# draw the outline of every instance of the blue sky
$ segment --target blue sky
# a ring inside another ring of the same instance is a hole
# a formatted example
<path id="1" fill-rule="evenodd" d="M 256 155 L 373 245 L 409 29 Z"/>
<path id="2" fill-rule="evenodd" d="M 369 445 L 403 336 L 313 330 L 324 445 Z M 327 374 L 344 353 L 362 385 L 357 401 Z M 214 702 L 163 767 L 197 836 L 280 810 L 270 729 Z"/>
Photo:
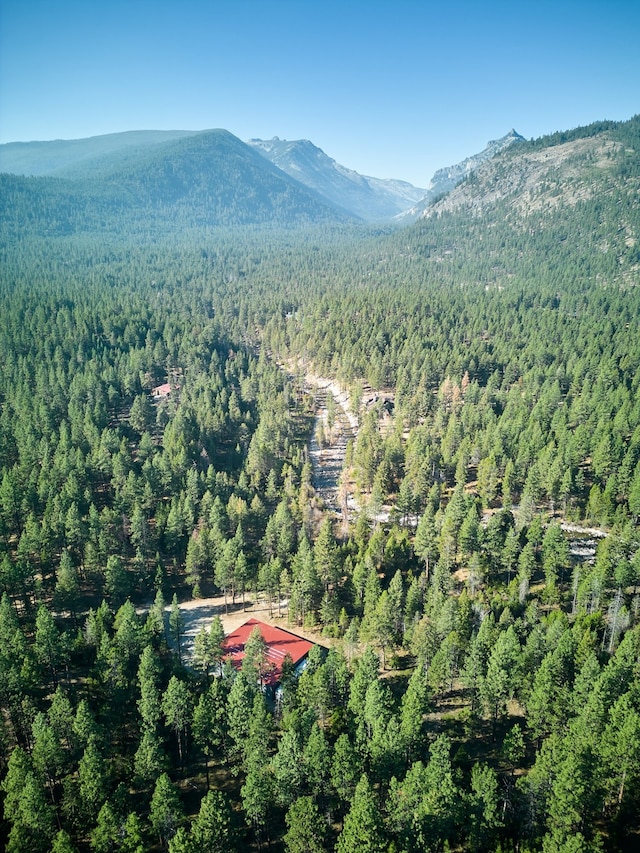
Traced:
<path id="1" fill-rule="evenodd" d="M 409 0 L 315 0 L 108 0 L 0 0 L 0 142 L 82 137 L 134 129 L 200 129 L 222 127 L 242 138 L 309 138 L 342 164 L 368 176 L 401 178 L 425 187 L 435 169 L 457 162 L 513 128 L 528 138 L 606 118 L 627 119 L 640 111 L 640 3 L 635 0 L 538 0 L 534 3 Z"/>

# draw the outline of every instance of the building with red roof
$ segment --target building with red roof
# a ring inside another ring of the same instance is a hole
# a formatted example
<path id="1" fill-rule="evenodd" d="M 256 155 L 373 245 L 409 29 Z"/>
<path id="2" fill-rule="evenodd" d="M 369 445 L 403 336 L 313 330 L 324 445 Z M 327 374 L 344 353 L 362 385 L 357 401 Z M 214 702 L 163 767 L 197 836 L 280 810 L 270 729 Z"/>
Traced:
<path id="1" fill-rule="evenodd" d="M 264 623 L 252 618 L 230 633 L 225 639 L 222 646 L 224 659 L 229 660 L 236 668 L 240 668 L 245 655 L 245 646 L 251 634 L 258 627 L 266 645 L 265 658 L 265 665 L 262 677 L 262 683 L 267 687 L 273 689 L 279 684 L 282 676 L 282 667 L 285 657 L 289 654 L 297 673 L 303 670 L 306 664 L 307 656 L 314 644 L 290 632 Z"/>
<path id="2" fill-rule="evenodd" d="M 170 395 L 171 391 L 171 385 L 168 383 L 164 383 L 164 384 L 157 386 L 152 389 L 152 397 L 155 399 L 159 399 L 164 398 Z"/>

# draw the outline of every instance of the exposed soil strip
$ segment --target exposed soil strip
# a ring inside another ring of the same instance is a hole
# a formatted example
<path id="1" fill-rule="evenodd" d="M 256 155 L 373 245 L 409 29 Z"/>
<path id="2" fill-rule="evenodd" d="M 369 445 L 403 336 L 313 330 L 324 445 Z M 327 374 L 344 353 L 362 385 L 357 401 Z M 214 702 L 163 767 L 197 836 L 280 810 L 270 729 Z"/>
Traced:
<path id="1" fill-rule="evenodd" d="M 316 414 L 313 433 L 310 440 L 309 451 L 313 474 L 313 484 L 316 492 L 328 508 L 336 512 L 343 512 L 346 495 L 340 496 L 340 479 L 343 468 L 349 439 L 355 439 L 357 432 L 357 418 L 349 411 L 345 410 L 344 405 L 349 405 L 346 395 L 333 383 L 311 375 L 306 375 L 308 389 L 314 393 L 316 404 Z M 329 394 L 333 395 L 336 404 L 333 426 L 329 428 L 327 403 Z M 320 445 L 318 439 L 319 434 L 324 435 L 324 443 Z"/>

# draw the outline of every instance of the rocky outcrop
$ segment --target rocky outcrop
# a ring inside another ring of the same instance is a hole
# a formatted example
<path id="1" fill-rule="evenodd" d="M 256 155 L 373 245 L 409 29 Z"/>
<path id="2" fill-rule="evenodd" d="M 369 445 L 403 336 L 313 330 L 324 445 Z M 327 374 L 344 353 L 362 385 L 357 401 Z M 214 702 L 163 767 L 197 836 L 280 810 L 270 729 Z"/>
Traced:
<path id="1" fill-rule="evenodd" d="M 403 222 L 413 221 L 423 216 L 434 202 L 441 197 L 449 193 L 462 181 L 466 179 L 482 165 L 513 144 L 525 140 L 516 130 L 511 130 L 508 134 L 496 140 L 490 141 L 482 151 L 465 159 L 457 164 L 439 169 L 435 172 L 425 195 L 418 204 L 401 214 L 397 219 Z"/>

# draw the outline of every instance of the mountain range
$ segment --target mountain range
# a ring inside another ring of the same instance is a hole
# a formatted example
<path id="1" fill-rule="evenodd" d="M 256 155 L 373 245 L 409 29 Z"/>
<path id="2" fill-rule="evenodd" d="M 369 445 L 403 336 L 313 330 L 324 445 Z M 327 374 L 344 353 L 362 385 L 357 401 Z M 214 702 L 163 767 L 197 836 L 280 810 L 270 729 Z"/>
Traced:
<path id="1" fill-rule="evenodd" d="M 123 194 L 120 206 L 124 209 L 132 192 L 138 203 L 172 204 L 199 209 L 199 222 L 237 224 L 288 219 L 282 204 L 292 202 L 291 221 L 350 217 L 370 223 L 417 217 L 434 198 L 453 187 L 481 163 L 520 137 L 515 131 L 459 164 L 437 171 L 427 189 L 416 187 L 405 181 L 364 176 L 340 164 L 308 140 L 252 139 L 246 144 L 226 131 L 150 131 L 126 132 L 82 139 L 0 144 L 0 172 L 27 177 L 53 177 L 59 179 L 58 191 L 73 187 L 70 182 L 99 198 L 106 184 Z"/>
<path id="2" fill-rule="evenodd" d="M 600 122 L 527 142 L 514 130 L 456 165 L 437 170 L 426 190 L 403 182 L 366 177 L 337 163 L 309 140 L 250 140 L 247 144 L 225 130 L 194 131 L 139 131 L 80 140 L 5 144 L 0 151 L 0 222 L 5 235 L 92 233 L 159 234 L 197 228 L 267 225 L 288 228 L 317 223 L 395 222 L 402 225 L 455 212 L 483 216 L 500 207 L 501 216 L 529 215 L 536 212 L 551 212 L 613 192 L 614 181 L 629 203 L 636 203 L 639 121 L 638 116 L 626 122 Z"/>
<path id="3" fill-rule="evenodd" d="M 30 172 L 30 176 L 1 175 L 0 216 L 12 231 L 27 227 L 39 233 L 58 234 L 98 231 L 135 234 L 166 233 L 192 228 L 267 224 L 286 227 L 311 223 L 349 221 L 355 217 L 288 176 L 252 148 L 224 129 L 197 133 L 186 133 L 163 139 L 161 135 L 137 133 L 107 140 L 97 137 L 76 146 L 52 144 L 51 152 L 37 144 L 30 153 L 29 146 L 2 152 L 0 162 L 6 171 L 12 165 L 6 161 L 18 150 L 23 170 Z"/>

